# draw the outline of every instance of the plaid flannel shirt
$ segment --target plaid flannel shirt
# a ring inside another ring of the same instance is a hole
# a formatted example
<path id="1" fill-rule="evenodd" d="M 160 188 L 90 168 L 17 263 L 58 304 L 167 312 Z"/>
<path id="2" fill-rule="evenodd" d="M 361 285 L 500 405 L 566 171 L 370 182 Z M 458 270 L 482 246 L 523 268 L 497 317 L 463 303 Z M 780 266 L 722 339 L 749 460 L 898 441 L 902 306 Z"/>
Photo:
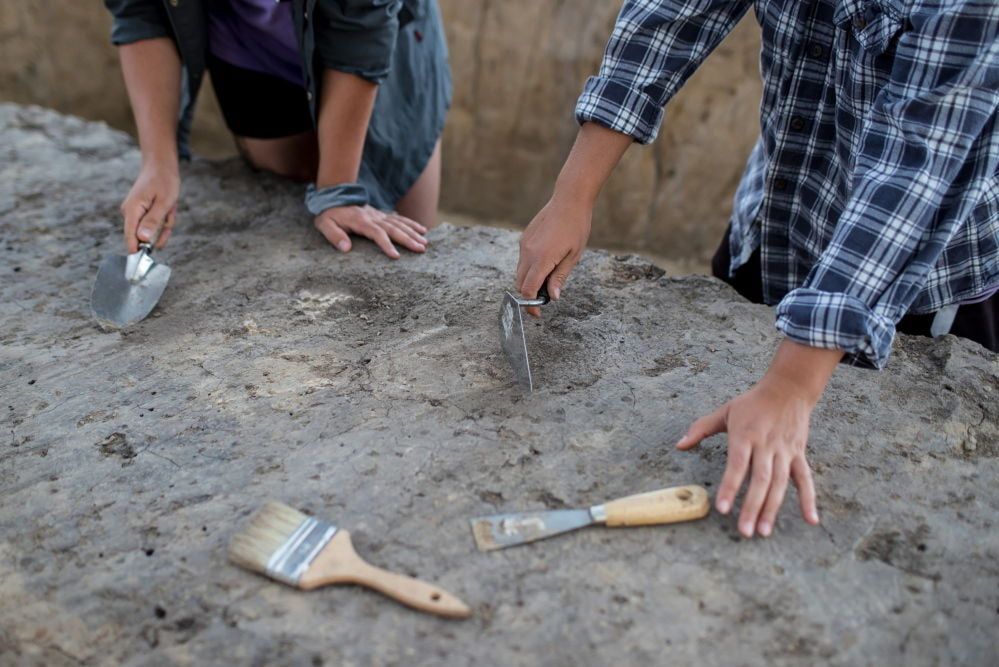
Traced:
<path id="1" fill-rule="evenodd" d="M 748 0 L 626 0 L 608 44 L 598 76 L 589 78 L 575 111 L 579 122 L 595 122 L 646 143 L 654 139 L 663 117 L 663 107 L 753 3 L 762 31 L 761 72 L 764 84 L 760 134 L 735 197 L 730 236 L 734 270 L 760 248 L 764 299 L 777 307 L 777 327 L 789 338 L 813 347 L 843 349 L 851 362 L 882 368 L 887 363 L 897 321 L 907 313 L 928 313 L 990 295 L 999 284 L 999 4 L 993 0 Z"/>

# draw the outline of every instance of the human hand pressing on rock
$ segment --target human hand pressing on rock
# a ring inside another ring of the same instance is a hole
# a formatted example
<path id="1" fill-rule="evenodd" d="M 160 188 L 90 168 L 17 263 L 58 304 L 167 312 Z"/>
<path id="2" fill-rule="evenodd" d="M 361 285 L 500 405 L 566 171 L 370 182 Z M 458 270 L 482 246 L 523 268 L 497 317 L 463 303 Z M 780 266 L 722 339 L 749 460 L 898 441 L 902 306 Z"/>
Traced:
<path id="1" fill-rule="evenodd" d="M 748 539 L 757 533 L 765 537 L 771 535 L 790 480 L 797 486 L 801 513 L 807 522 L 814 525 L 819 523 L 813 479 L 806 455 L 810 416 L 836 366 L 842 357 L 842 351 L 813 348 L 785 339 L 781 344 L 768 371 L 756 385 L 710 414 L 695 421 L 677 444 L 677 449 L 690 450 L 705 438 L 723 432 L 728 433 L 728 452 L 726 469 L 716 496 L 716 509 L 723 514 L 728 514 L 748 474 L 749 481 L 738 522 L 740 533 Z"/>
<path id="2" fill-rule="evenodd" d="M 180 182 L 179 168 L 176 162 L 163 161 L 143 165 L 139 175 L 120 208 L 124 221 L 124 242 L 130 254 L 137 252 L 140 243 L 155 243 L 156 248 L 163 248 L 169 239 L 176 221 L 176 209 L 180 191 Z"/>
<path id="3" fill-rule="evenodd" d="M 413 252 L 420 253 L 425 252 L 428 242 L 425 236 L 428 230 L 422 225 L 410 219 L 392 212 L 387 213 L 370 206 L 346 206 L 327 209 L 315 217 L 314 224 L 327 240 L 342 252 L 349 252 L 352 247 L 350 233 L 370 239 L 390 258 L 397 259 L 401 256 L 393 242 Z"/>

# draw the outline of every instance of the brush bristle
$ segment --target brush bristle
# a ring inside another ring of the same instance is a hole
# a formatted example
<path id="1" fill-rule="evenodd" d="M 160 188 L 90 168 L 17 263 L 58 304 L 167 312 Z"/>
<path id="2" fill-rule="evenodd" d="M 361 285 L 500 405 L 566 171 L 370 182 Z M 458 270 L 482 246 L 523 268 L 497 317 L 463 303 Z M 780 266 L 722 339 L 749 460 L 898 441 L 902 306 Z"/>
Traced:
<path id="1" fill-rule="evenodd" d="M 274 501 L 269 501 L 254 515 L 244 531 L 235 535 L 229 543 L 229 557 L 232 562 L 247 569 L 265 574 L 267 565 L 272 556 L 308 517 L 304 514 L 284 504 Z"/>

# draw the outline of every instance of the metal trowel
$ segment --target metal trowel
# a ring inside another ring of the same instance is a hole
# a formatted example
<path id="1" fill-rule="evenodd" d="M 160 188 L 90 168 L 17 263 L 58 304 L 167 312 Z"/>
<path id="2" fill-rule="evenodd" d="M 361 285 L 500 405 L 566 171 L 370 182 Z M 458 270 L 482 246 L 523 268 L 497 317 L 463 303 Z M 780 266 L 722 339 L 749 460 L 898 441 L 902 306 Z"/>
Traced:
<path id="1" fill-rule="evenodd" d="M 664 489 L 625 497 L 585 509 L 568 509 L 502 514 L 471 519 L 472 532 L 479 550 L 488 551 L 524 544 L 595 524 L 604 524 L 609 527 L 623 527 L 657 525 L 695 520 L 705 517 L 710 510 L 708 493 L 702 486 L 690 485 Z"/>
<path id="2" fill-rule="evenodd" d="M 499 329 L 501 346 L 505 356 L 513 369 L 516 377 L 521 386 L 529 392 L 533 392 L 533 380 L 531 371 L 521 308 L 547 305 L 550 300 L 546 287 L 542 284 L 536 299 L 525 299 L 507 291 L 504 296 L 499 315 Z"/>
<path id="3" fill-rule="evenodd" d="M 113 255 L 105 258 L 100 267 L 93 287 L 91 303 L 92 316 L 102 325 L 112 328 L 123 328 L 142 320 L 154 309 L 164 291 L 171 275 L 170 267 L 153 259 L 152 254 L 156 239 L 151 243 L 140 243 L 138 251 L 127 256 Z"/>

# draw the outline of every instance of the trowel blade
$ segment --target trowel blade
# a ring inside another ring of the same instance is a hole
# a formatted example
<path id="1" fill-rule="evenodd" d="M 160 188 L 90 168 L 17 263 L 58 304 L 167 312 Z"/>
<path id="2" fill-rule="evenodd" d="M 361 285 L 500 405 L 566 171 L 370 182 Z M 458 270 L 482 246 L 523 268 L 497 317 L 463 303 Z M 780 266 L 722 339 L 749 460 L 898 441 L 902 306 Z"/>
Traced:
<path id="1" fill-rule="evenodd" d="M 128 259 L 120 254 L 106 257 L 100 266 L 93 288 L 91 302 L 92 315 L 101 325 L 111 328 L 122 328 L 142 320 L 154 309 L 164 291 L 171 275 L 171 270 L 166 264 L 155 263 L 136 284 L 126 278 Z"/>
<path id="2" fill-rule="evenodd" d="M 533 381 L 531 372 L 521 309 L 518 300 L 510 293 L 506 291 L 499 314 L 499 331 L 501 346 L 505 356 L 511 366 L 520 385 L 529 392 L 533 392 Z"/>
<path id="3" fill-rule="evenodd" d="M 591 525 L 594 521 L 588 509 L 557 510 L 503 514 L 477 518 L 471 520 L 473 535 L 480 551 L 490 551 L 528 543 Z"/>

